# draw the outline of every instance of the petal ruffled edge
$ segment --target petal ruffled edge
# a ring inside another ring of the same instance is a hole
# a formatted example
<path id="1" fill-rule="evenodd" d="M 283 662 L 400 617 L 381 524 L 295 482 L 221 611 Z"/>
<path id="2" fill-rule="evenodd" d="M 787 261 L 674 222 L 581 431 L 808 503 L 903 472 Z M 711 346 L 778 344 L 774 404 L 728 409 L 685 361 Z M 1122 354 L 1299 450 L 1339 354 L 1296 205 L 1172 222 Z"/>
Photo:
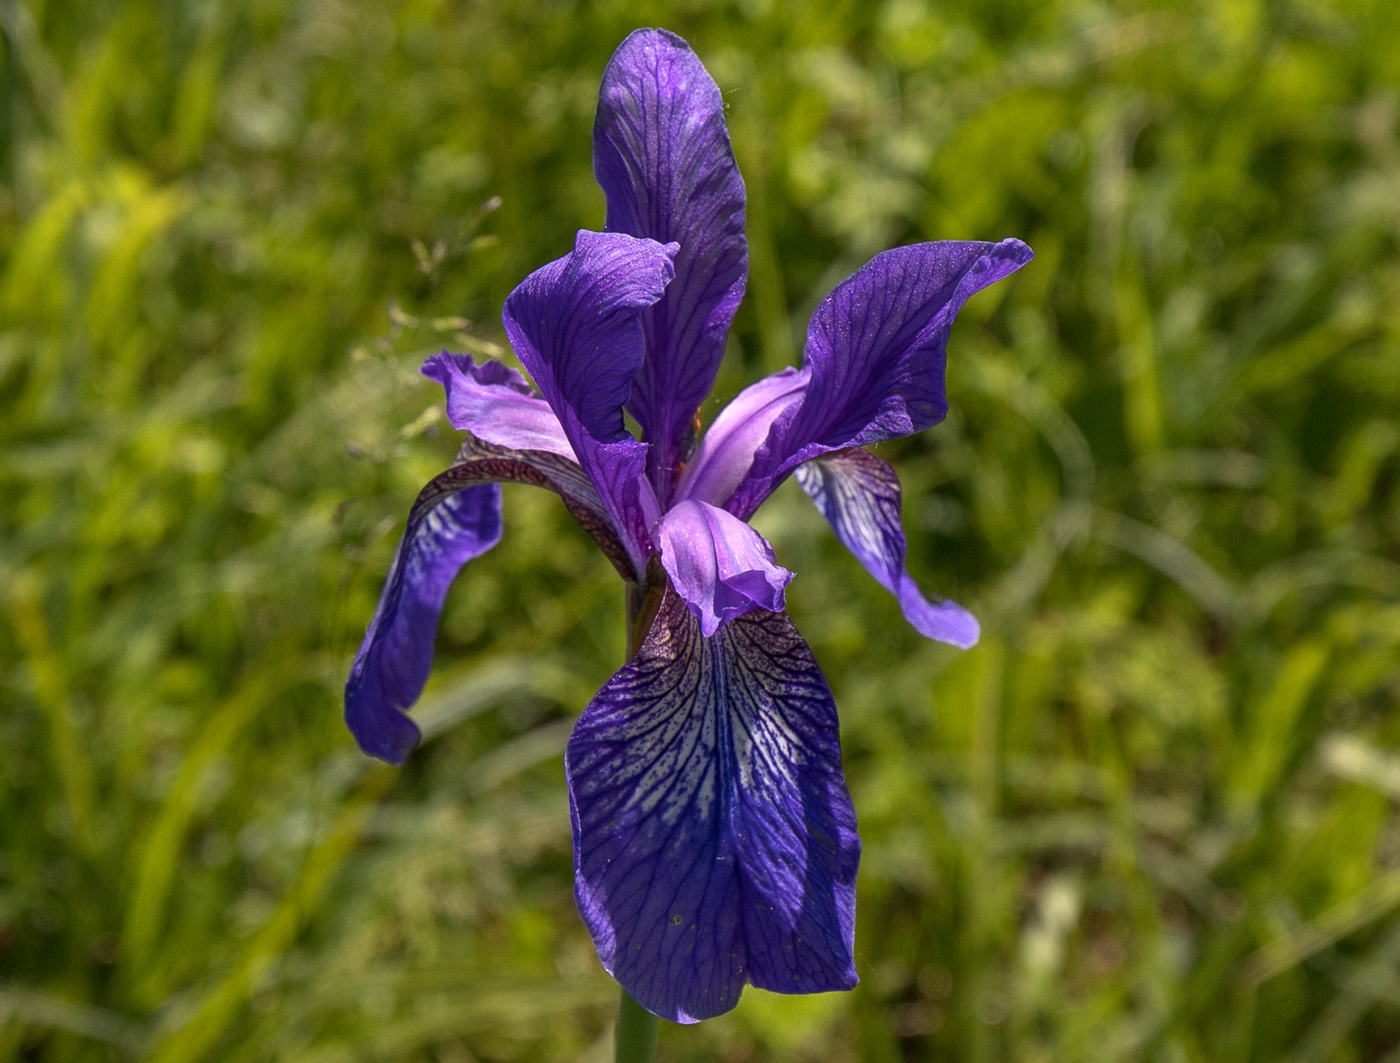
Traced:
<path id="1" fill-rule="evenodd" d="M 886 589 L 895 595 L 907 620 L 921 635 L 965 649 L 977 644 L 981 626 L 972 614 L 952 600 L 928 601 L 905 569 L 907 542 L 902 528 L 901 489 L 897 474 L 888 464 L 861 448 L 850 448 L 812 459 L 795 469 L 794 476 L 832 528 L 838 539 Z"/>
<path id="2" fill-rule="evenodd" d="M 777 992 L 808 993 L 852 988 L 858 982 L 853 961 L 855 884 L 860 848 L 854 809 L 844 781 L 834 700 L 810 650 L 784 614 L 760 611 L 738 618 L 710 639 L 702 636 L 698 621 L 675 592 L 669 590 L 638 656 L 610 679 L 582 715 L 565 752 L 574 837 L 576 899 L 604 966 L 643 1008 L 676 1022 L 694 1022 L 732 1009 L 746 982 Z"/>

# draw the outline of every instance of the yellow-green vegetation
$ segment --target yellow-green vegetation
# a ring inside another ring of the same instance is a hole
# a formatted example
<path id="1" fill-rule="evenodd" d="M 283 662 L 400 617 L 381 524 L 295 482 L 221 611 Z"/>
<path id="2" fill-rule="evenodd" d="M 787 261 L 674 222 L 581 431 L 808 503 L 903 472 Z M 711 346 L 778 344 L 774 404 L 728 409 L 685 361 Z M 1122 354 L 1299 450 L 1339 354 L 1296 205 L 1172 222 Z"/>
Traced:
<path id="1" fill-rule="evenodd" d="M 1391 0 L 1045 0 L 686 0 L 1 0 L 0 36 L 0 1060 L 339 1061 L 604 1060 L 616 996 L 575 913 L 561 750 L 573 718 L 623 655 L 622 596 L 615 575 L 550 494 L 507 488 L 507 538 L 453 589 L 420 717 L 429 740 L 401 771 L 358 755 L 340 721 L 340 689 L 414 492 L 455 450 L 438 393 L 415 370 L 437 348 L 501 354 L 503 295 L 604 215 L 590 172 L 591 109 L 606 56 L 635 25 L 662 24 L 690 38 L 724 90 L 749 196 L 750 279 L 718 395 L 798 357 L 806 315 L 824 291 L 874 252 L 901 241 L 1021 236 L 1038 252 L 1030 268 L 972 301 L 952 336 L 949 421 L 883 452 L 902 472 L 914 574 L 983 617 L 984 642 L 968 654 L 921 641 L 790 484 L 757 520 L 797 579 L 788 601 L 835 688 L 864 843 L 854 994 L 790 999 L 750 991 L 734 1014 L 661 1037 L 666 1060 L 1375 1061 L 1400 1038 L 1400 435 L 1400 8 Z"/>

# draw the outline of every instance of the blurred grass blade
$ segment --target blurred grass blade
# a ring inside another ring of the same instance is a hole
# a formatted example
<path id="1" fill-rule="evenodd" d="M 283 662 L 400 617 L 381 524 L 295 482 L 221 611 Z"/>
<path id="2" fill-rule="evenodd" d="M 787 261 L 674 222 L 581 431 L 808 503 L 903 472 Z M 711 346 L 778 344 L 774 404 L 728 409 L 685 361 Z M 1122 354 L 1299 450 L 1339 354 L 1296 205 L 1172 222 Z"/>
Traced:
<path id="1" fill-rule="evenodd" d="M 185 838 L 207 780 L 217 764 L 246 725 L 269 703 L 275 690 L 284 680 L 282 671 L 269 663 L 248 679 L 211 716 L 184 757 L 174 783 L 139 850 L 134 886 L 131 892 L 122 931 L 120 955 L 125 974 L 140 986 L 158 933 L 165 903 L 175 876 Z"/>
<path id="2" fill-rule="evenodd" d="M 233 1023 L 263 972 L 290 948 L 307 919 L 311 917 L 334 876 L 355 845 L 378 800 L 397 776 L 396 770 L 381 765 L 372 770 L 341 809 L 325 837 L 308 853 L 301 875 L 274 910 L 265 925 L 254 935 L 229 973 L 193 1007 L 177 1018 L 178 1026 L 159 1039 L 150 1057 L 152 1063 L 193 1063 L 204 1058 Z"/>
<path id="3" fill-rule="evenodd" d="M 1245 618 L 1239 593 L 1229 581 L 1194 552 L 1164 532 L 1125 516 L 1100 510 L 1094 514 L 1094 533 L 1104 541 L 1139 558 L 1156 568 L 1179 585 L 1206 609 L 1221 619 L 1234 624 Z"/>
<path id="4" fill-rule="evenodd" d="M 108 342 L 121 336 L 125 330 L 119 325 L 134 309 L 139 288 L 141 258 L 153 239 L 175 221 L 188 204 L 188 196 L 182 187 L 173 186 L 161 188 L 132 188 L 122 226 L 97 268 L 87 302 L 87 323 L 94 338 L 101 342 Z"/>
<path id="5" fill-rule="evenodd" d="M 1136 251 L 1121 254 L 1114 287 L 1117 312 L 1120 369 L 1124 394 L 1124 420 L 1130 440 L 1139 458 L 1147 457 L 1161 450 L 1165 442 L 1158 369 L 1151 312 L 1143 291 L 1141 274 Z"/>
<path id="6" fill-rule="evenodd" d="M 59 997 L 10 984 L 0 984 L 0 1026 L 13 1022 L 62 1031 L 114 1045 L 133 1056 L 141 1054 L 145 1039 L 143 1031 L 128 1019 L 116 1013 L 63 999 Z"/>
<path id="7" fill-rule="evenodd" d="M 556 1013 L 610 1004 L 616 993 L 616 983 L 604 975 L 518 987 L 480 987 L 469 994 L 424 1001 L 410 1017 L 383 1023 L 368 1037 L 352 1046 L 335 1043 L 289 1056 L 294 1063 L 333 1063 L 346 1058 L 347 1048 L 353 1052 L 352 1058 L 366 1060 L 403 1060 L 427 1046 L 474 1033 L 529 1030 Z"/>
<path id="8" fill-rule="evenodd" d="M 17 55 L 40 113 L 44 117 L 52 133 L 61 133 L 65 112 L 65 98 L 63 74 L 45 47 L 33 14 L 24 0 L 0 0 L 0 29 L 9 40 L 11 49 L 7 64 Z"/>
<path id="9" fill-rule="evenodd" d="M 470 782 L 471 792 L 482 793 L 499 785 L 539 763 L 562 754 L 574 726 L 574 719 L 564 719 L 536 728 L 498 747 L 473 763 Z"/>
<path id="10" fill-rule="evenodd" d="M 1294 749 L 1297 736 L 1296 725 L 1303 708 L 1308 702 L 1330 656 L 1330 647 L 1318 641 L 1305 641 L 1294 646 L 1286 653 L 1266 694 L 1252 705 L 1246 724 L 1245 742 L 1232 781 L 1233 796 L 1242 806 L 1252 806 L 1271 790 Z"/>
<path id="11" fill-rule="evenodd" d="M 90 757 L 75 720 L 62 662 L 54 649 L 40 601 L 40 591 L 36 576 L 26 571 L 12 579 L 9 589 L 11 619 L 34 684 L 35 694 L 48 726 L 53 767 L 62 780 L 74 840 L 80 850 L 90 855 L 97 850 L 93 819 L 95 795 L 94 775 Z"/>
<path id="12" fill-rule="evenodd" d="M 1332 1056 L 1338 1046 L 1376 1000 L 1395 993 L 1397 967 L 1400 963 L 1400 923 L 1393 924 L 1383 938 L 1346 972 L 1341 981 L 1340 991 L 1307 1031 L 1286 1063 L 1317 1063 Z"/>
<path id="13" fill-rule="evenodd" d="M 1392 871 L 1379 876 L 1356 894 L 1281 938 L 1271 942 L 1250 956 L 1242 966 L 1242 976 L 1246 983 L 1257 986 L 1288 970 L 1347 936 L 1379 920 L 1400 904 L 1400 872 Z"/>
<path id="14" fill-rule="evenodd" d="M 413 714 L 425 741 L 478 714 L 496 706 L 506 699 L 524 694 L 548 699 L 564 707 L 577 708 L 591 698 L 593 691 L 559 660 L 543 655 L 533 657 L 519 656 L 502 656 L 483 662 L 461 678 L 444 685 L 425 698 Z"/>
<path id="15" fill-rule="evenodd" d="M 19 320 L 27 319 L 52 306 L 63 286 L 54 283 L 55 276 L 61 269 L 63 246 L 89 198 L 88 188 L 82 180 L 73 178 L 51 193 L 43 207 L 30 219 L 10 249 L 4 283 L 4 304 L 9 313 Z M 18 0 L 9 0 L 13 6 L 24 7 Z"/>

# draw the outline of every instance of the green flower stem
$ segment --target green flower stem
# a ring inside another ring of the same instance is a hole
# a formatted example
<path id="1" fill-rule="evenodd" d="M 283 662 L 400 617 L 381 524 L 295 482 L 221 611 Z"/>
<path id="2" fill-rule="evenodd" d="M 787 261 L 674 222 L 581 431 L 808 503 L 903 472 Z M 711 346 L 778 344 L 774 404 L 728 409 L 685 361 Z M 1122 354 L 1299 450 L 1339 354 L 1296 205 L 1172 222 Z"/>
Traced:
<path id="1" fill-rule="evenodd" d="M 621 997 L 616 1029 L 616 1063 L 653 1063 L 657 1041 L 658 1019 L 639 1005 L 623 989 Z"/>

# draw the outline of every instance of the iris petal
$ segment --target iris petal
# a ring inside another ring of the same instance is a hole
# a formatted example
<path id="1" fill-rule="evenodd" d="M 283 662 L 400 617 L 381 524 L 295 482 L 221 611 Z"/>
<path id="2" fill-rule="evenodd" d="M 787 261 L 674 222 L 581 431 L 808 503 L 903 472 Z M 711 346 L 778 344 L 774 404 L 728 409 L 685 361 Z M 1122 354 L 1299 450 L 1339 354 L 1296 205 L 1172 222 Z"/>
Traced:
<path id="1" fill-rule="evenodd" d="M 664 504 L 681 459 L 684 438 L 718 371 L 729 327 L 744 290 L 748 265 L 744 229 L 745 190 L 729 142 L 720 92 L 696 55 L 682 39 L 664 30 L 635 31 L 617 50 L 604 73 L 594 130 L 594 171 L 607 197 L 607 230 L 681 245 L 675 259 L 675 278 L 662 298 L 642 315 L 647 354 L 627 405 L 652 447 L 649 458 L 654 485 Z"/>
<path id="2" fill-rule="evenodd" d="M 784 413 L 801 402 L 811 370 L 788 367 L 745 388 L 722 410 L 703 436 L 677 487 L 677 497 L 698 499 L 716 505 L 724 505 L 748 473 L 758 449 L 764 444 L 773 425 Z"/>
<path id="3" fill-rule="evenodd" d="M 633 438 L 624 427 L 623 408 L 643 359 L 643 337 L 638 315 L 657 301 L 672 278 L 675 246 L 615 233 L 578 232 L 574 251 L 532 273 L 506 299 L 502 321 L 515 351 L 559 419 L 565 435 L 603 500 L 639 574 L 649 553 L 646 512 L 655 508 L 640 497 L 639 491 L 649 489 L 644 478 L 647 446 Z"/>
<path id="4" fill-rule="evenodd" d="M 573 461 L 545 451 L 510 451 L 467 435 L 456 464 L 429 482 L 414 503 L 374 615 L 351 669 L 345 692 L 345 719 L 363 751 L 392 763 L 401 763 L 417 743 L 420 731 L 404 711 L 418 699 L 431 668 L 436 627 L 446 593 L 462 566 L 493 547 L 501 536 L 500 481 L 522 482 L 554 490 L 626 579 L 633 568 L 628 554 L 615 535 L 601 500 L 584 471 Z"/>
<path id="5" fill-rule="evenodd" d="M 429 486 L 444 490 L 456 489 L 465 484 L 490 481 L 523 483 L 548 489 L 559 495 L 569 511 L 594 540 L 624 579 L 630 580 L 634 571 L 631 557 L 614 530 L 607 507 L 589 477 L 576 461 L 545 451 L 515 450 L 490 444 L 467 434 L 454 465 L 436 478 Z M 426 487 L 420 499 L 429 492 Z"/>
<path id="6" fill-rule="evenodd" d="M 669 591 L 638 656 L 606 684 L 581 717 L 565 753 L 573 819 L 577 902 L 605 967 L 644 1008 L 676 1022 L 694 1022 L 732 1009 L 745 982 L 777 992 L 806 993 L 851 988 L 857 981 L 853 959 L 854 888 L 859 852 L 854 810 L 842 774 L 835 705 L 811 652 L 784 613 L 756 612 L 740 617 L 708 639 L 679 596 Z"/>
<path id="7" fill-rule="evenodd" d="M 907 621 L 922 635 L 966 649 L 977 643 L 980 631 L 978 622 L 966 609 L 949 600 L 929 602 L 905 570 L 906 540 L 902 527 L 900 482 L 892 467 L 861 448 L 841 450 L 807 462 L 795 469 L 794 477 L 829 522 L 838 538 L 877 580 L 897 597 Z"/>
<path id="8" fill-rule="evenodd" d="M 498 361 L 488 359 L 478 366 L 471 357 L 444 351 L 427 359 L 422 368 L 423 375 L 440 383 L 446 392 L 448 419 L 453 426 L 491 444 L 518 450 L 546 451 L 573 460 L 577 460 L 557 417 L 548 403 L 537 395 L 518 371 Z"/>
<path id="9" fill-rule="evenodd" d="M 784 608 L 784 589 L 793 574 L 776 563 L 772 548 L 756 530 L 718 507 L 688 499 L 677 504 L 660 521 L 656 533 L 662 564 L 677 591 L 701 622 L 702 634 L 707 637 L 735 618 L 756 609 L 780 611 Z"/>
<path id="10" fill-rule="evenodd" d="M 345 691 L 345 720 L 363 751 L 391 763 L 402 763 L 419 740 L 419 729 L 403 711 L 416 700 L 426 681 L 432 663 L 437 622 L 448 589 L 463 565 L 492 548 L 502 536 L 499 484 L 479 484 L 415 505 L 396 553 L 377 608 L 351 670 Z"/>
<path id="11" fill-rule="evenodd" d="M 942 242 L 915 244 L 879 254 L 825 297 L 811 318 L 803 359 L 811 375 L 801 401 L 778 417 L 745 478 L 725 506 L 741 518 L 749 517 L 779 482 L 804 461 L 830 451 L 912 434 L 940 422 L 947 412 L 944 376 L 948 336 L 958 311 L 972 294 L 1017 270 L 1033 257 L 1029 248 L 1016 239 L 997 242 Z"/>

